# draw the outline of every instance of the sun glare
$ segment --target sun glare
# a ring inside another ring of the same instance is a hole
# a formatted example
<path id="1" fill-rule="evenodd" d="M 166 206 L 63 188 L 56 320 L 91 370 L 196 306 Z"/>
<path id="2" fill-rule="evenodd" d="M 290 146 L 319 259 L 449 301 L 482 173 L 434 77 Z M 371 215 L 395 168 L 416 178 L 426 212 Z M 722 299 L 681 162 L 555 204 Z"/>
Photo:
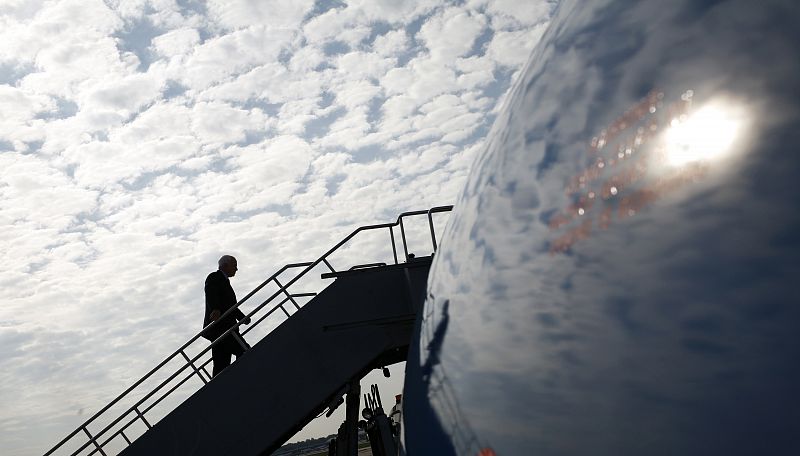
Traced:
<path id="1" fill-rule="evenodd" d="M 677 118 L 673 120 L 664 137 L 667 161 L 674 166 L 679 166 L 694 162 L 716 160 L 728 155 L 737 141 L 741 136 L 745 121 L 744 114 L 740 106 L 721 102 L 706 105 L 683 118 Z"/>

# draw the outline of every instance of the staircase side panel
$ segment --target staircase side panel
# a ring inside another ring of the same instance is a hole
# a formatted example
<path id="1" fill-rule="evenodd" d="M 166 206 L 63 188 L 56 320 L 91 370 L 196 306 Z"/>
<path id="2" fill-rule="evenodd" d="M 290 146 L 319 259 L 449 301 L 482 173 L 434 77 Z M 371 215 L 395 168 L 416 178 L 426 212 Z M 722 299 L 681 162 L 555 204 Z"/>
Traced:
<path id="1" fill-rule="evenodd" d="M 328 400 L 353 377 L 362 375 L 375 359 L 392 350 L 406 350 L 409 343 L 415 311 L 424 292 L 429 263 L 404 269 L 376 269 L 338 279 L 213 380 L 198 391 L 122 452 L 126 456 L 150 455 L 243 456 L 269 454 L 321 411 Z"/>

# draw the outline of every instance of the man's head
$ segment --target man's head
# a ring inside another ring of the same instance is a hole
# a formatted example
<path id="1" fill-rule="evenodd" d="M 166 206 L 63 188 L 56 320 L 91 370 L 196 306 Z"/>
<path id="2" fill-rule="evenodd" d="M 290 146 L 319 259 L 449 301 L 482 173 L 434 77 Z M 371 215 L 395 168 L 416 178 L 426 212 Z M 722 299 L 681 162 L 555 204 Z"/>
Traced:
<path id="1" fill-rule="evenodd" d="M 220 258 L 218 262 L 219 270 L 223 271 L 228 277 L 233 277 L 238 269 L 237 265 L 237 261 L 235 257 L 229 255 L 225 255 Z"/>

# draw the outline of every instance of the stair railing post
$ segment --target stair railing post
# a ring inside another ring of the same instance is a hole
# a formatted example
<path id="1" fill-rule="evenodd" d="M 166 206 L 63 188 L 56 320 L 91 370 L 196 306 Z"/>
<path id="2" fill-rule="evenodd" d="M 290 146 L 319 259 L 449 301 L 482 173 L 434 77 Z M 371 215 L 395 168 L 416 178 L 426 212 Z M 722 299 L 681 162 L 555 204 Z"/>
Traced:
<path id="1" fill-rule="evenodd" d="M 107 456 L 100 445 L 99 445 L 97 441 L 91 434 L 85 426 L 82 429 L 86 435 L 87 435 L 90 440 L 91 444 L 92 442 L 96 448 L 103 456 Z"/>
<path id="2" fill-rule="evenodd" d="M 408 261 L 409 255 L 407 245 L 402 217 L 402 215 L 399 219 L 399 223 L 401 232 L 401 237 L 402 239 L 406 262 Z"/>
<path id="3" fill-rule="evenodd" d="M 294 304 L 298 311 L 300 308 L 299 306 L 292 296 L 285 287 L 281 284 L 279 280 L 275 276 L 274 280 L 279 287 L 281 291 L 285 292 L 284 293 L 290 301 Z M 288 317 L 289 315 L 284 308 L 284 312 L 286 312 Z"/>
<path id="4" fill-rule="evenodd" d="M 239 333 L 234 331 L 229 334 L 239 343 L 239 344 L 244 350 L 245 351 L 249 350 L 251 348 L 245 342 Z"/>
<path id="5" fill-rule="evenodd" d="M 198 375 L 205 385 L 208 383 L 199 370 L 190 359 L 182 349 L 180 352 L 194 372 Z"/>
<path id="6" fill-rule="evenodd" d="M 330 270 L 330 271 L 335 273 L 336 271 L 326 258 L 324 257 L 323 256 L 322 261 Z"/>
<path id="7" fill-rule="evenodd" d="M 392 226 L 389 226 L 390 235 L 391 239 L 392 247 L 393 252 L 394 264 L 398 264 L 397 252 L 394 234 Z"/>
<path id="8" fill-rule="evenodd" d="M 149 423 L 144 416 L 140 411 L 138 407 L 135 407 L 134 410 L 139 418 L 142 420 L 149 430 L 150 429 L 153 427 Z"/>
<path id="9" fill-rule="evenodd" d="M 273 312 L 280 308 L 286 313 L 285 309 L 283 309 L 283 305 L 289 298 L 284 298 L 280 303 L 267 312 L 242 332 L 243 336 L 252 330 L 259 324 L 264 320 L 270 316 Z"/>
<path id="10" fill-rule="evenodd" d="M 437 248 L 436 238 L 432 216 L 432 212 L 430 210 L 427 215 L 428 217 L 430 231 L 431 235 L 431 239 L 433 246 L 433 251 L 436 252 Z"/>

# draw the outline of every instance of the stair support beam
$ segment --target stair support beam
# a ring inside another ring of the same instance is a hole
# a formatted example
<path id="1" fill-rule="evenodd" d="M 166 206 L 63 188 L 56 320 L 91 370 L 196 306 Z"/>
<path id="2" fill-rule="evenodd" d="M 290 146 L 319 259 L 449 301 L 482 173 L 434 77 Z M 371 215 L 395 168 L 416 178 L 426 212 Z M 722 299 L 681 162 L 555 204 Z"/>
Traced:
<path id="1" fill-rule="evenodd" d="M 360 380 L 351 380 L 346 399 L 346 421 L 347 443 L 347 451 L 345 456 L 357 456 L 358 450 L 358 423 L 359 419 L 360 393 Z"/>

